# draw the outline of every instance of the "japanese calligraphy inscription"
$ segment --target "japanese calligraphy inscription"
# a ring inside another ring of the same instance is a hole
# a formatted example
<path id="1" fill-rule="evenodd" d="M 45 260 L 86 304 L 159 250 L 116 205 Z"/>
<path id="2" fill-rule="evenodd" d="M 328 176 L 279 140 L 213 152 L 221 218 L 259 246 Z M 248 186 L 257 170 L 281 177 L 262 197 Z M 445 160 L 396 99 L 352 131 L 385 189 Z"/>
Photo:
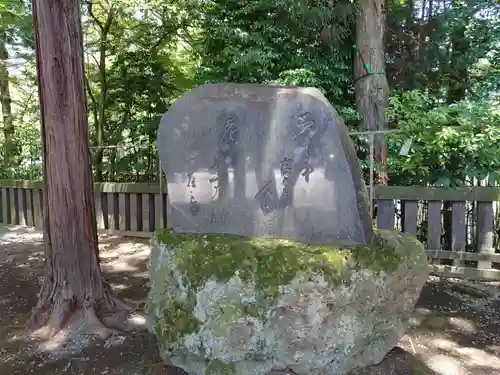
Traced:
<path id="1" fill-rule="evenodd" d="M 171 220 L 174 230 L 181 232 L 202 232 L 229 233 L 253 236 L 270 236 L 295 239 L 308 243 L 366 243 L 371 241 L 372 228 L 366 191 L 357 157 L 342 120 L 321 93 L 317 89 L 281 86 L 228 84 L 214 84 L 201 86 L 182 96 L 163 117 L 158 132 L 158 150 L 167 179 L 169 204 L 172 213 Z"/>

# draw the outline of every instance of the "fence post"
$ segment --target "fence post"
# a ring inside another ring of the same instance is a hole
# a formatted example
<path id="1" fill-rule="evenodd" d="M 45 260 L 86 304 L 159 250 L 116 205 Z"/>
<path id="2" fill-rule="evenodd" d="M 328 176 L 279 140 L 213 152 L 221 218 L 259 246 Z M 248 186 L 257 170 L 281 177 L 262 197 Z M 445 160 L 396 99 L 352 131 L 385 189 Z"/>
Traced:
<path id="1" fill-rule="evenodd" d="M 451 234 L 451 251 L 460 252 L 464 252 L 466 249 L 466 223 L 465 219 L 466 215 L 466 202 L 461 202 L 453 201 L 451 215 L 452 213 Z M 454 266 L 459 267 L 464 265 L 463 259 L 454 259 L 453 264 Z"/>
<path id="2" fill-rule="evenodd" d="M 493 202 L 477 202 L 477 211 L 476 226 L 477 230 L 476 235 L 476 247 L 477 253 L 495 253 L 494 244 L 494 232 L 493 223 L 494 219 Z M 491 269 L 492 265 L 490 261 L 478 261 L 477 266 L 478 269 Z"/>

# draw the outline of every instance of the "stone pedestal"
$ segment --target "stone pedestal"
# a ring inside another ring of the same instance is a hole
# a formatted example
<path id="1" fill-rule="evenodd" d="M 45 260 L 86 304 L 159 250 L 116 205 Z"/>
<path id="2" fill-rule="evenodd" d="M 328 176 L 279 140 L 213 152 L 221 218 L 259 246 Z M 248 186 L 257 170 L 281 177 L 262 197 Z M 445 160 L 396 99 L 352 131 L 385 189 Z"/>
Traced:
<path id="1" fill-rule="evenodd" d="M 375 232 L 372 244 L 344 248 L 332 245 L 306 245 L 292 240 L 255 238 L 220 234 L 177 234 L 170 231 L 158 232 L 153 239 L 149 267 L 151 286 L 149 297 L 149 312 L 156 318 L 155 329 L 163 359 L 167 363 L 182 368 L 190 375 L 225 374 L 230 375 L 262 375 L 287 368 L 298 375 L 343 375 L 354 369 L 378 363 L 394 347 L 405 332 L 407 322 L 428 276 L 428 263 L 423 245 L 415 238 L 401 233 L 380 230 Z"/>

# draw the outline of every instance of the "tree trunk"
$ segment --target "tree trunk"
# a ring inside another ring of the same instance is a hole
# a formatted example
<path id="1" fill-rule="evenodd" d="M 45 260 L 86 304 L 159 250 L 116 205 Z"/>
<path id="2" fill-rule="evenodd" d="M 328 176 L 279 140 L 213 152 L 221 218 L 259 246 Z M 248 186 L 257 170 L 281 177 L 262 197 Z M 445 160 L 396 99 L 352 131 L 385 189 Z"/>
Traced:
<path id="1" fill-rule="evenodd" d="M 465 99 L 467 95 L 470 85 L 468 67 L 466 63 L 459 61 L 462 59 L 468 54 L 470 46 L 469 47 L 469 42 L 466 36 L 466 26 L 462 26 L 452 31 L 451 39 L 452 45 L 451 60 L 449 64 L 448 71 L 450 76 L 449 80 L 447 96 L 447 102 L 451 104 Z"/>
<path id="2" fill-rule="evenodd" d="M 388 100 L 389 88 L 385 72 L 384 38 L 385 30 L 385 15 L 384 0 L 358 0 L 359 7 L 356 22 L 356 44 L 359 51 L 355 60 L 354 69 L 356 100 L 356 108 L 361 117 L 359 127 L 360 131 L 383 130 L 387 127 L 386 111 Z M 377 135 L 375 139 L 375 162 L 382 171 L 377 172 L 377 183 L 386 185 L 388 181 L 386 170 L 387 164 L 387 144 L 385 135 Z"/>
<path id="3" fill-rule="evenodd" d="M 0 38 L 0 101 L 2 117 L 4 137 L 4 165 L 6 170 L 9 171 L 12 164 L 12 159 L 16 152 L 16 145 L 13 138 L 15 132 L 14 128 L 11 104 L 10 85 L 10 80 L 8 68 L 8 53 L 5 41 Z"/>
<path id="4" fill-rule="evenodd" d="M 96 178 L 97 182 L 102 182 L 104 179 L 103 167 L 104 147 L 104 139 L 106 124 L 106 105 L 108 85 L 107 82 L 106 57 L 108 44 L 108 35 L 115 17 L 115 12 L 113 8 L 108 11 L 107 17 L 105 23 L 100 21 L 93 11 L 92 2 L 88 2 L 88 6 L 87 10 L 92 21 L 96 23 L 100 31 L 98 72 L 100 91 L 98 99 L 93 105 L 97 107 L 96 111 L 97 113 L 95 125 L 96 139 L 96 151 L 94 159 L 94 163 L 96 174 Z"/>
<path id="5" fill-rule="evenodd" d="M 52 336 L 75 319 L 83 324 L 102 327 L 101 333 L 109 334 L 101 323 L 106 315 L 126 307 L 111 294 L 110 288 L 103 278 L 100 270 L 90 157 L 88 142 L 88 125 L 86 109 L 83 63 L 83 45 L 78 0 L 34 0 L 33 5 L 33 15 L 35 31 L 37 68 L 41 115 L 44 179 L 44 214 L 45 276 L 32 322 L 34 328 L 45 328 L 44 333 Z"/>
<path id="6" fill-rule="evenodd" d="M 466 27 L 463 25 L 451 30 L 451 54 L 449 64 L 446 68 L 449 74 L 447 92 L 447 103 L 452 104 L 465 99 L 470 86 L 468 69 L 467 65 L 460 61 L 463 57 L 467 55 L 470 46 L 466 36 Z M 443 233 L 445 245 L 445 249 L 451 249 L 452 239 L 452 201 L 443 201 Z M 450 261 L 443 261 L 444 264 L 457 265 L 457 261 L 454 262 Z M 456 5 L 454 0 L 451 5 Z"/>

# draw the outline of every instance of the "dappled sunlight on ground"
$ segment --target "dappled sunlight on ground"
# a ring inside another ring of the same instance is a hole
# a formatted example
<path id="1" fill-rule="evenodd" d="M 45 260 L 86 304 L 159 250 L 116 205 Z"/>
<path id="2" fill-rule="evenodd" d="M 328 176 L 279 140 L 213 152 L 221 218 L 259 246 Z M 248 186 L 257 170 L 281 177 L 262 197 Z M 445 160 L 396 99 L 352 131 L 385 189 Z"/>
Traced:
<path id="1" fill-rule="evenodd" d="M 138 313 L 131 316 L 128 322 L 132 330 L 128 333 L 116 333 L 88 348 L 78 347 L 65 347 L 64 335 L 43 348 L 48 352 L 44 354 L 35 352 L 36 341 L 31 340 L 24 335 L 25 325 L 36 302 L 36 297 L 43 274 L 43 239 L 41 233 L 28 228 L 16 227 L 0 227 L 0 375 L 36 373 L 42 375 L 74 374 L 147 375 L 166 374 L 159 358 L 154 337 L 143 330 L 150 323 L 145 316 Z M 500 286 L 481 283 L 481 287 L 491 290 L 489 298 L 480 298 L 461 292 L 454 281 L 430 277 L 411 319 L 411 327 L 399 344 L 427 368 L 433 370 L 436 375 L 500 375 Z M 100 256 L 105 276 L 117 294 L 129 305 L 136 308 L 143 306 L 148 290 L 147 260 L 149 253 L 149 240 L 100 234 Z M 421 373 L 408 370 L 394 373 L 381 370 L 380 375 L 415 375 Z M 180 373 L 169 371 L 168 375 L 177 375 Z M 403 361 L 409 361 L 406 355 Z M 61 356 L 66 351 L 67 355 Z"/>
<path id="2" fill-rule="evenodd" d="M 117 333 L 99 342 L 95 337 L 87 336 L 88 341 L 95 342 L 95 347 L 85 348 L 87 343 L 82 341 L 81 337 L 71 345 L 66 344 L 72 330 L 63 330 L 59 336 L 40 346 L 41 342 L 25 335 L 26 324 L 36 303 L 36 298 L 43 276 L 43 235 L 29 227 L 0 227 L 0 374 L 4 375 L 29 373 L 46 374 L 70 373 L 81 374 L 99 374 L 107 369 L 109 374 L 141 374 L 142 372 L 129 371 L 126 367 L 141 368 L 150 367 L 159 362 L 154 337 L 145 331 L 148 321 L 141 313 L 134 313 L 128 317 L 127 325 L 132 331 L 125 335 Z M 99 244 L 102 267 L 106 278 L 116 293 L 133 308 L 138 308 L 144 300 L 148 290 L 147 277 L 147 260 L 149 253 L 148 240 L 104 235 L 100 235 Z M 117 372 L 113 368 L 120 368 L 120 362 L 127 365 Z M 38 353 L 34 349 L 43 349 L 45 353 Z"/>
<path id="3" fill-rule="evenodd" d="M 21 226 L 6 226 L 0 225 L 0 244 L 5 243 L 13 243 L 18 242 L 21 238 L 26 241 L 31 242 L 43 242 L 43 236 L 41 232 L 34 229 Z"/>
<path id="4" fill-rule="evenodd" d="M 435 277 L 430 277 L 411 320 L 411 327 L 401 341 L 400 346 L 410 351 L 414 351 L 426 365 L 440 375 L 500 375 L 500 300 L 498 296 L 498 286 L 490 286 L 485 283 L 469 283 L 469 287 L 473 288 L 477 286 L 490 291 L 491 298 L 479 298 L 458 292 L 454 280 L 448 280 Z"/>
<path id="5" fill-rule="evenodd" d="M 108 274 L 127 274 L 132 277 L 143 278 L 147 282 L 148 275 L 147 270 L 147 261 L 150 251 L 148 239 L 138 239 L 127 237 L 122 237 L 102 235 L 100 239 L 100 250 L 101 266 L 104 272 Z M 117 290 L 125 290 L 127 285 L 114 284 L 112 281 L 112 285 L 117 287 Z"/>
<path id="6" fill-rule="evenodd" d="M 448 339 L 421 336 L 418 341 L 418 345 L 413 347 L 407 334 L 401 341 L 400 346 L 407 347 L 411 350 L 415 349 L 415 354 L 430 368 L 440 374 L 444 375 L 481 374 L 497 374 L 493 371 L 500 371 L 500 359 L 498 355 L 489 354 L 489 350 L 484 350 L 471 347 L 462 347 L 452 340 Z M 477 372 L 480 370 L 484 372 Z"/>

